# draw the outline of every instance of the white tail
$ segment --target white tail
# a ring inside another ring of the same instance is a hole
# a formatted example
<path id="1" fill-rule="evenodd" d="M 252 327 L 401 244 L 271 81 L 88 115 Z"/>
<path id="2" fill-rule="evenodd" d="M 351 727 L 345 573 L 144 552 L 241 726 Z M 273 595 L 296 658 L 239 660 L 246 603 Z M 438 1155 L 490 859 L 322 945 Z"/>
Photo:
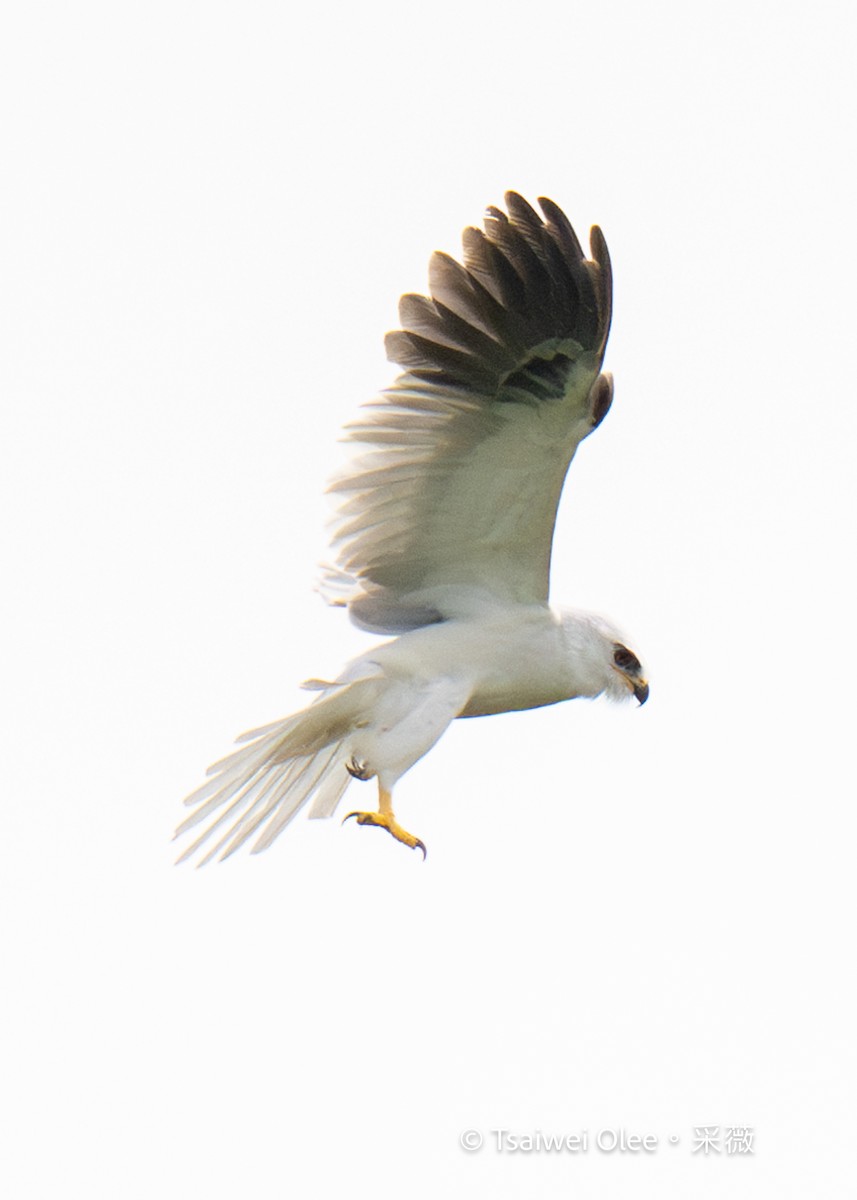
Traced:
<path id="1" fill-rule="evenodd" d="M 352 778 L 345 767 L 351 755 L 347 739 L 378 694 L 378 679 L 360 679 L 355 682 L 325 686 L 325 693 L 304 711 L 243 735 L 238 741 L 246 744 L 209 768 L 209 779 L 183 801 L 195 809 L 175 832 L 177 838 L 214 814 L 218 815 L 176 861 L 181 863 L 193 855 L 217 832 L 219 836 L 196 865 L 202 866 L 218 854 L 224 860 L 261 830 L 251 852 L 257 853 L 267 848 L 312 797 L 311 817 L 331 817 Z"/>

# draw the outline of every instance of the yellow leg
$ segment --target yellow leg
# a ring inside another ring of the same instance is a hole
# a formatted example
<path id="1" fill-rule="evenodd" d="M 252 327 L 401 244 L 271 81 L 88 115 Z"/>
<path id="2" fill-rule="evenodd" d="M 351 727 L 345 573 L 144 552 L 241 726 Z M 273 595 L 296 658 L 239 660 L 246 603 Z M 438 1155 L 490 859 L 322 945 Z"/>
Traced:
<path id="1" fill-rule="evenodd" d="M 426 856 L 426 848 L 423 842 L 405 830 L 396 822 L 392 807 L 392 794 L 379 785 L 379 812 L 365 812 L 357 811 L 347 814 L 342 823 L 354 816 L 359 825 L 371 825 L 383 828 L 397 840 L 414 849 L 421 849 L 424 860 Z"/>

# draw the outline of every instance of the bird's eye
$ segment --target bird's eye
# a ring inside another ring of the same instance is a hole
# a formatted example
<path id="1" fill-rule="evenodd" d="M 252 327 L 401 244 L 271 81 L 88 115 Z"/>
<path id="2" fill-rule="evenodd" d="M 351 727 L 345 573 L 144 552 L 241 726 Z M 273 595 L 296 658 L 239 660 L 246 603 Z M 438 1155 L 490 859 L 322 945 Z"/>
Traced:
<path id="1" fill-rule="evenodd" d="M 624 646 L 619 645 L 615 648 L 613 658 L 615 665 L 624 671 L 637 672 L 641 669 L 641 664 L 635 655 Z"/>

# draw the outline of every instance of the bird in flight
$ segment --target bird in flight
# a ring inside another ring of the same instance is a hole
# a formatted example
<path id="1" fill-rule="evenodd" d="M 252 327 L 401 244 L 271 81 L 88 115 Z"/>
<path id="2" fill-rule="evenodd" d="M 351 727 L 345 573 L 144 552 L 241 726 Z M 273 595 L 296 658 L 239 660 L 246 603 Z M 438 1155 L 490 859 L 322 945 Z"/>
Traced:
<path id="1" fill-rule="evenodd" d="M 376 826 L 425 856 L 424 843 L 397 823 L 392 793 L 399 779 L 437 742 L 453 719 L 534 708 L 579 697 L 646 700 L 650 691 L 640 660 L 617 629 L 601 616 L 548 605 L 549 573 L 555 518 L 566 474 L 577 447 L 604 420 L 613 400 L 612 376 L 600 372 L 611 320 L 611 268 L 601 229 L 593 226 L 587 258 L 563 210 L 546 198 L 538 199 L 541 215 L 516 192 L 508 192 L 505 211 L 488 207 L 483 227 L 464 230 L 462 263 L 438 251 L 429 260 L 429 296 L 404 294 L 399 305 L 401 329 L 386 335 L 387 356 L 403 370 L 391 387 L 364 406 L 345 434 L 354 449 L 349 465 L 330 485 L 340 502 L 334 526 L 335 561 L 320 587 L 328 602 L 346 608 L 356 626 L 390 638 L 350 663 L 334 681 L 308 680 L 317 697 L 304 710 L 242 736 L 237 750 L 211 767 L 206 782 L 184 801 L 192 810 L 175 835 L 205 826 L 179 859 L 227 857 L 252 838 L 254 853 L 266 849 L 307 803 L 310 817 L 331 817 L 351 782 L 377 779 L 378 808 L 348 813 L 359 825 Z"/>

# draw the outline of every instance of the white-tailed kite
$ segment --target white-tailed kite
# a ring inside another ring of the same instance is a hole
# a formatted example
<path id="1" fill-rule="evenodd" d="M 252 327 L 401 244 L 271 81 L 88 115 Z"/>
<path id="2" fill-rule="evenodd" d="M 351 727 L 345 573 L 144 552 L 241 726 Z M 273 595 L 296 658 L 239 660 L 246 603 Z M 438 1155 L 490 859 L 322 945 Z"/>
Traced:
<path id="1" fill-rule="evenodd" d="M 551 200 L 539 199 L 542 217 L 514 191 L 505 197 L 508 214 L 489 206 L 482 230 L 468 227 L 463 233 L 463 265 L 439 251 L 430 258 L 430 297 L 408 294 L 400 301 L 401 330 L 386 335 L 387 356 L 404 369 L 391 388 L 364 407 L 346 437 L 362 449 L 330 488 L 341 497 L 333 544 L 338 561 L 325 580 L 326 596 L 362 628 L 393 637 L 350 663 L 335 681 L 308 681 L 319 694 L 305 710 L 243 736 L 242 747 L 210 768 L 208 781 L 184 801 L 194 809 L 176 835 L 214 817 L 181 858 L 187 858 L 213 839 L 200 861 L 229 855 L 254 836 L 253 853 L 267 848 L 308 801 L 310 817 L 331 817 L 351 780 L 378 779 L 379 810 L 350 813 L 360 825 L 378 825 L 407 846 L 425 851 L 424 843 L 397 824 L 391 797 L 397 781 L 436 743 L 453 719 L 540 707 L 576 697 L 647 698 L 649 690 L 640 661 L 611 623 L 593 614 L 548 606 L 549 570 L 556 512 L 567 471 L 579 443 L 602 422 L 612 402 L 612 377 L 600 372 L 611 318 L 611 270 L 602 231 L 592 228 L 587 259 L 565 214 Z"/>

